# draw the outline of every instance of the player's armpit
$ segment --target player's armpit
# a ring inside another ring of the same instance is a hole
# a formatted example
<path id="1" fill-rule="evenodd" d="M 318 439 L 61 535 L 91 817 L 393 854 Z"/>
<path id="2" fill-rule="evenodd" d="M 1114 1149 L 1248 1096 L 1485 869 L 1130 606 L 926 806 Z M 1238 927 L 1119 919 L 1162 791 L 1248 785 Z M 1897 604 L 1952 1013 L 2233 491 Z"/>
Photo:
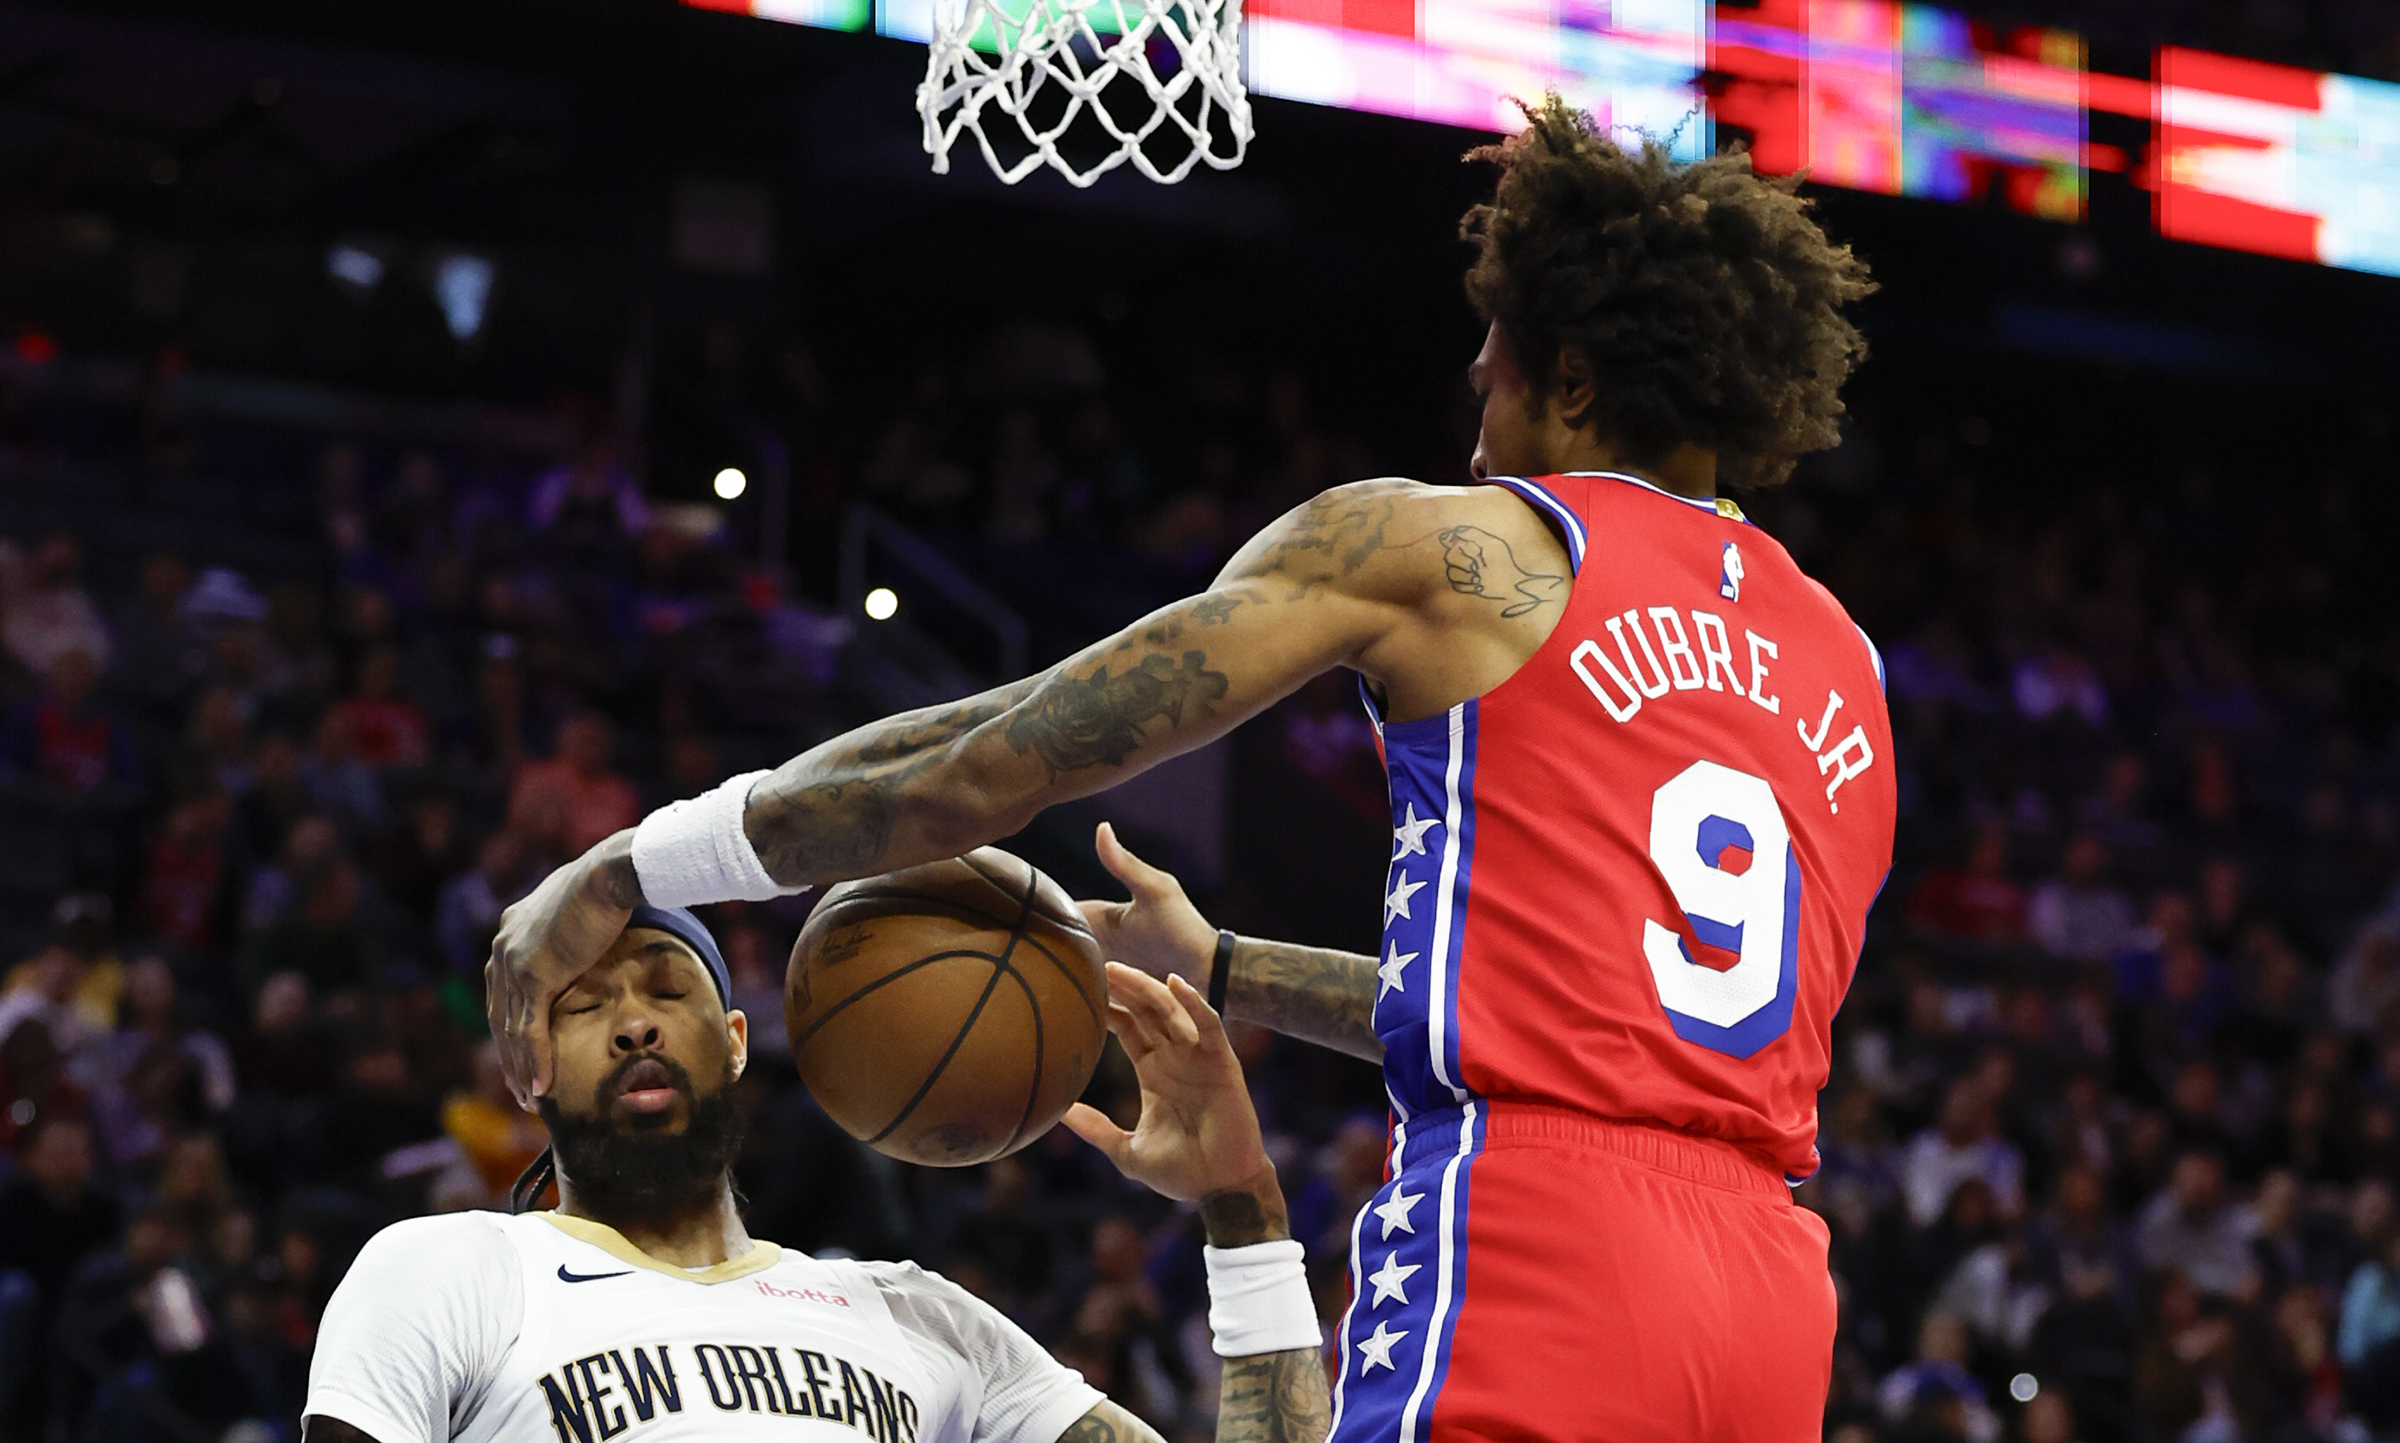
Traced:
<path id="1" fill-rule="evenodd" d="M 322 1415 L 310 1415 L 303 1420 L 303 1443 L 378 1443 L 371 1436 L 341 1420 Z"/>
<path id="2" fill-rule="evenodd" d="M 1165 1443 L 1161 1435 L 1144 1422 L 1113 1402 L 1104 1399 L 1061 1434 L 1060 1443 Z"/>
<path id="3" fill-rule="evenodd" d="M 1377 959 L 1365 955 L 1241 937 L 1228 963 L 1226 1010 L 1231 1019 L 1249 1022 L 1372 1062 L 1382 1062 L 1384 1047 L 1372 1024 L 1379 979 Z"/>

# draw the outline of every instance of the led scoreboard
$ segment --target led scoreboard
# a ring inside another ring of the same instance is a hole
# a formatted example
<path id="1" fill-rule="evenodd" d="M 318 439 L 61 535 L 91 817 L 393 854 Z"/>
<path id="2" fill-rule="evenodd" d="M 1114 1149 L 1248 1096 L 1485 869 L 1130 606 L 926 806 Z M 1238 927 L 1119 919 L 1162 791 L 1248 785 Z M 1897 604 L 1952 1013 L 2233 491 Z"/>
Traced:
<path id="1" fill-rule="evenodd" d="M 1246 0 L 1244 46 L 1248 85 L 1258 94 L 1496 131 L 1515 128 L 1515 101 L 1554 89 L 1607 125 L 1658 137 L 1686 159 L 1714 152 L 1726 132 L 1748 141 L 1760 168 L 1854 189 L 1956 202 L 1991 198 L 2025 214 L 2070 221 L 2083 217 L 2092 172 L 2123 173 L 2152 192 L 2159 231 L 2178 239 L 2400 276 L 2400 86 L 2186 50 L 2161 49 L 2147 79 L 2092 73 L 2075 33 L 2034 27 L 2001 34 L 1944 9 L 1889 0 L 1762 0 L 1751 6 L 1702 0 Z M 933 0 L 682 0 L 687 5 L 921 41 L 931 37 Z M 2151 143 L 2140 157 L 2088 138 L 2094 110 L 2150 122 Z"/>

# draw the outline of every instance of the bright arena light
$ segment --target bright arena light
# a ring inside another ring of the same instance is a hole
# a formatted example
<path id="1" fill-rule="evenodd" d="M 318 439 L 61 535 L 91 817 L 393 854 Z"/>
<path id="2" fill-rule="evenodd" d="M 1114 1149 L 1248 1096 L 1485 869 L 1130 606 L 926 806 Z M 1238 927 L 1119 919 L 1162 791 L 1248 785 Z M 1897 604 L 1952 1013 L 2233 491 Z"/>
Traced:
<path id="1" fill-rule="evenodd" d="M 867 593 L 864 599 L 864 609 L 869 618 L 879 621 L 889 620 L 897 613 L 899 600 L 895 592 L 889 588 L 877 587 Z"/>
<path id="2" fill-rule="evenodd" d="M 731 501 L 743 495 L 747 485 L 747 478 L 739 468 L 727 467 L 716 473 L 713 482 L 714 493 L 721 499 Z"/>
<path id="3" fill-rule="evenodd" d="M 2020 1372 L 2012 1377 L 2009 1384 L 2009 1391 L 2012 1398 L 2020 1403 L 2028 1403 L 2038 1396 L 2040 1389 L 2038 1379 L 2030 1373 Z"/>

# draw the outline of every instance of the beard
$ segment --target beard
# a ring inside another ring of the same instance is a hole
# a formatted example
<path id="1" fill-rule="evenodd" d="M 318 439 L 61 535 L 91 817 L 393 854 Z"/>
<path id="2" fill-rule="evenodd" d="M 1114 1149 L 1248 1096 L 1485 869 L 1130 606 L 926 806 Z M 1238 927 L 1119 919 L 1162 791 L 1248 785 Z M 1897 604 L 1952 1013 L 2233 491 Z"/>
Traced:
<path id="1" fill-rule="evenodd" d="M 736 1104 L 730 1058 L 714 1090 L 698 1092 L 687 1069 L 670 1059 L 650 1053 L 626 1057 L 597 1086 L 598 1109 L 588 1114 L 565 1113 L 551 1096 L 538 1100 L 562 1182 L 572 1187 L 579 1203 L 601 1222 L 659 1230 L 711 1203 L 725 1185 L 744 1136 L 744 1117 Z M 666 1132 L 664 1116 L 639 1116 L 622 1125 L 612 1121 L 606 1107 L 626 1073 L 643 1060 L 663 1066 L 687 1102 L 687 1122 L 680 1132 Z"/>

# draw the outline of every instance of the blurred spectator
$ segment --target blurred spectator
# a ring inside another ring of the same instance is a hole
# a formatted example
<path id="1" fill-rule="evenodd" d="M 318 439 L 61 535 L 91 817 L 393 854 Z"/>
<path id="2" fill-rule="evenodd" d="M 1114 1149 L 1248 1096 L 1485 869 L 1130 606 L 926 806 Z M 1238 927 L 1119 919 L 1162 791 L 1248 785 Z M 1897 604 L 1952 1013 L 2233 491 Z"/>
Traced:
<path id="1" fill-rule="evenodd" d="M 83 550 L 73 537 L 57 532 L 43 539 L 29 559 L 11 549 L 0 553 L 0 643 L 29 673 L 46 676 L 66 654 L 81 652 L 96 675 L 111 659 L 111 639 L 99 608 L 78 583 Z"/>
<path id="2" fill-rule="evenodd" d="M 429 728 L 423 709 L 400 694 L 400 654 L 394 647 L 383 643 L 368 651 L 358 664 L 356 684 L 350 696 L 334 708 L 352 754 L 363 764 L 376 769 L 423 765 L 428 755 Z"/>
<path id="3" fill-rule="evenodd" d="M 171 809 L 152 842 L 141 886 L 138 918 L 153 936 L 191 955 L 206 955 L 218 942 L 233 873 L 231 850 L 232 802 L 214 785 Z"/>
<path id="4" fill-rule="evenodd" d="M 613 444 L 604 436 L 597 436 L 584 445 L 572 462 L 543 473 L 532 485 L 527 514 L 531 529 L 564 545 L 584 547 L 619 546 L 639 537 L 648 528 L 650 513 L 637 485 L 617 460 Z"/>
<path id="5" fill-rule="evenodd" d="M 1970 1179 L 1984 1183 L 2001 1215 L 2013 1217 L 2023 1208 L 2023 1158 L 2015 1147 L 1997 1135 L 1994 1105 L 1981 1087 L 1970 1079 L 1952 1083 L 1945 1093 L 1938 1126 L 1921 1131 L 1907 1145 L 1901 1167 L 1901 1187 L 1910 1219 L 1919 1227 L 1930 1226 L 1946 1209 L 1957 1185 Z"/>
<path id="6" fill-rule="evenodd" d="M 2044 721 L 2069 715 L 2094 728 L 2105 724 L 2109 716 L 2108 698 L 2097 674 L 2087 662 L 2061 646 L 2018 663 L 2011 676 L 2011 697 L 2019 713 L 2031 721 Z"/>
<path id="7" fill-rule="evenodd" d="M 314 746 L 300 759 L 299 774 L 313 807 L 337 821 L 353 836 L 366 836 L 383 820 L 384 799 L 381 779 L 358 749 L 353 716 L 338 708 L 325 713 L 316 730 Z"/>
<path id="8" fill-rule="evenodd" d="M 1945 1437 L 1969 1443 L 1998 1443 L 2001 1433 L 1999 1422 L 1988 1405 L 1982 1385 L 1966 1367 L 1970 1335 L 1961 1320 L 1939 1311 L 1927 1314 L 1919 1330 L 1915 1360 L 1886 1376 L 1877 1392 L 1883 1415 L 1907 1437 L 1929 1440 Z"/>
<path id="9" fill-rule="evenodd" d="M 2135 1241 L 2143 1264 L 2152 1270 L 2172 1270 L 2203 1294 L 2247 1294 L 2257 1281 L 2257 1261 L 2250 1246 L 2257 1232 L 2257 1218 L 2248 1208 L 2234 1204 L 2226 1194 L 2224 1160 L 2214 1152 L 2193 1151 L 2177 1157 L 2169 1184 L 2143 1211 L 2135 1226 Z"/>
<path id="10" fill-rule="evenodd" d="M 35 1437 L 49 1396 L 43 1380 L 51 1370 L 52 1334 L 69 1278 L 83 1260 L 109 1245 L 117 1236 L 120 1220 L 117 1207 L 95 1184 L 95 1155 L 89 1127 L 79 1119 L 56 1117 L 37 1124 L 20 1144 L 20 1167 L 0 1187 L 0 1315 L 6 1315 L 6 1337 L 20 1350 L 0 1362 L 8 1383 L 7 1410 L 0 1420 L 13 1436 Z"/>
<path id="11" fill-rule="evenodd" d="M 199 658 L 185 620 L 184 605 L 193 585 L 188 565 L 171 551 L 158 551 L 143 558 L 134 594 L 116 609 L 112 628 L 114 636 L 113 674 L 122 692 L 146 708 L 166 712 L 179 700 Z"/>
<path id="12" fill-rule="evenodd" d="M 585 712 L 570 719 L 560 728 L 556 754 L 549 759 L 521 766 L 509 798 L 509 824 L 557 857 L 571 858 L 640 819 L 640 799 L 634 785 L 610 769 L 612 738 L 608 720 L 598 712 Z"/>
<path id="13" fill-rule="evenodd" d="M 1994 819 L 1978 827 L 1963 865 L 1929 872 L 1909 899 L 1909 917 L 1919 925 L 1937 934 L 1977 941 L 2003 943 L 2017 940 L 2023 933 L 2025 914 L 2024 894 L 2007 876 L 2008 835 L 2004 824 Z"/>
<path id="14" fill-rule="evenodd" d="M 454 1092 L 441 1106 L 441 1123 L 444 1133 L 457 1143 L 471 1163 L 483 1188 L 480 1206 L 502 1206 L 514 1181 L 549 1142 L 544 1124 L 518 1106 L 501 1069 L 496 1045 L 488 1040 L 475 1051 L 472 1088 Z"/>
<path id="15" fill-rule="evenodd" d="M 96 693 L 99 670 L 93 654 L 77 647 L 56 652 L 44 668 L 42 693 L 9 716 L 0 732 L 0 755 L 18 775 L 42 781 L 71 796 L 81 797 L 108 783 L 130 783 L 135 773 L 135 754 L 130 730 Z"/>
<path id="16" fill-rule="evenodd" d="M 2052 955 L 2079 961 L 2099 961 L 2112 956 L 2130 941 L 2134 920 L 2131 905 L 2121 892 L 2106 884 L 2107 848 L 2095 834 L 2084 833 L 2075 837 L 2066 850 L 2059 875 L 2036 886 L 2028 899 L 2026 914 L 2028 937 Z"/>
<path id="17" fill-rule="evenodd" d="M 444 885 L 436 906 L 436 930 L 444 958 L 457 974 L 478 973 L 486 960 L 502 910 L 529 891 L 539 878 L 521 835 L 506 828 L 487 836 L 479 849 L 475 866 Z"/>

